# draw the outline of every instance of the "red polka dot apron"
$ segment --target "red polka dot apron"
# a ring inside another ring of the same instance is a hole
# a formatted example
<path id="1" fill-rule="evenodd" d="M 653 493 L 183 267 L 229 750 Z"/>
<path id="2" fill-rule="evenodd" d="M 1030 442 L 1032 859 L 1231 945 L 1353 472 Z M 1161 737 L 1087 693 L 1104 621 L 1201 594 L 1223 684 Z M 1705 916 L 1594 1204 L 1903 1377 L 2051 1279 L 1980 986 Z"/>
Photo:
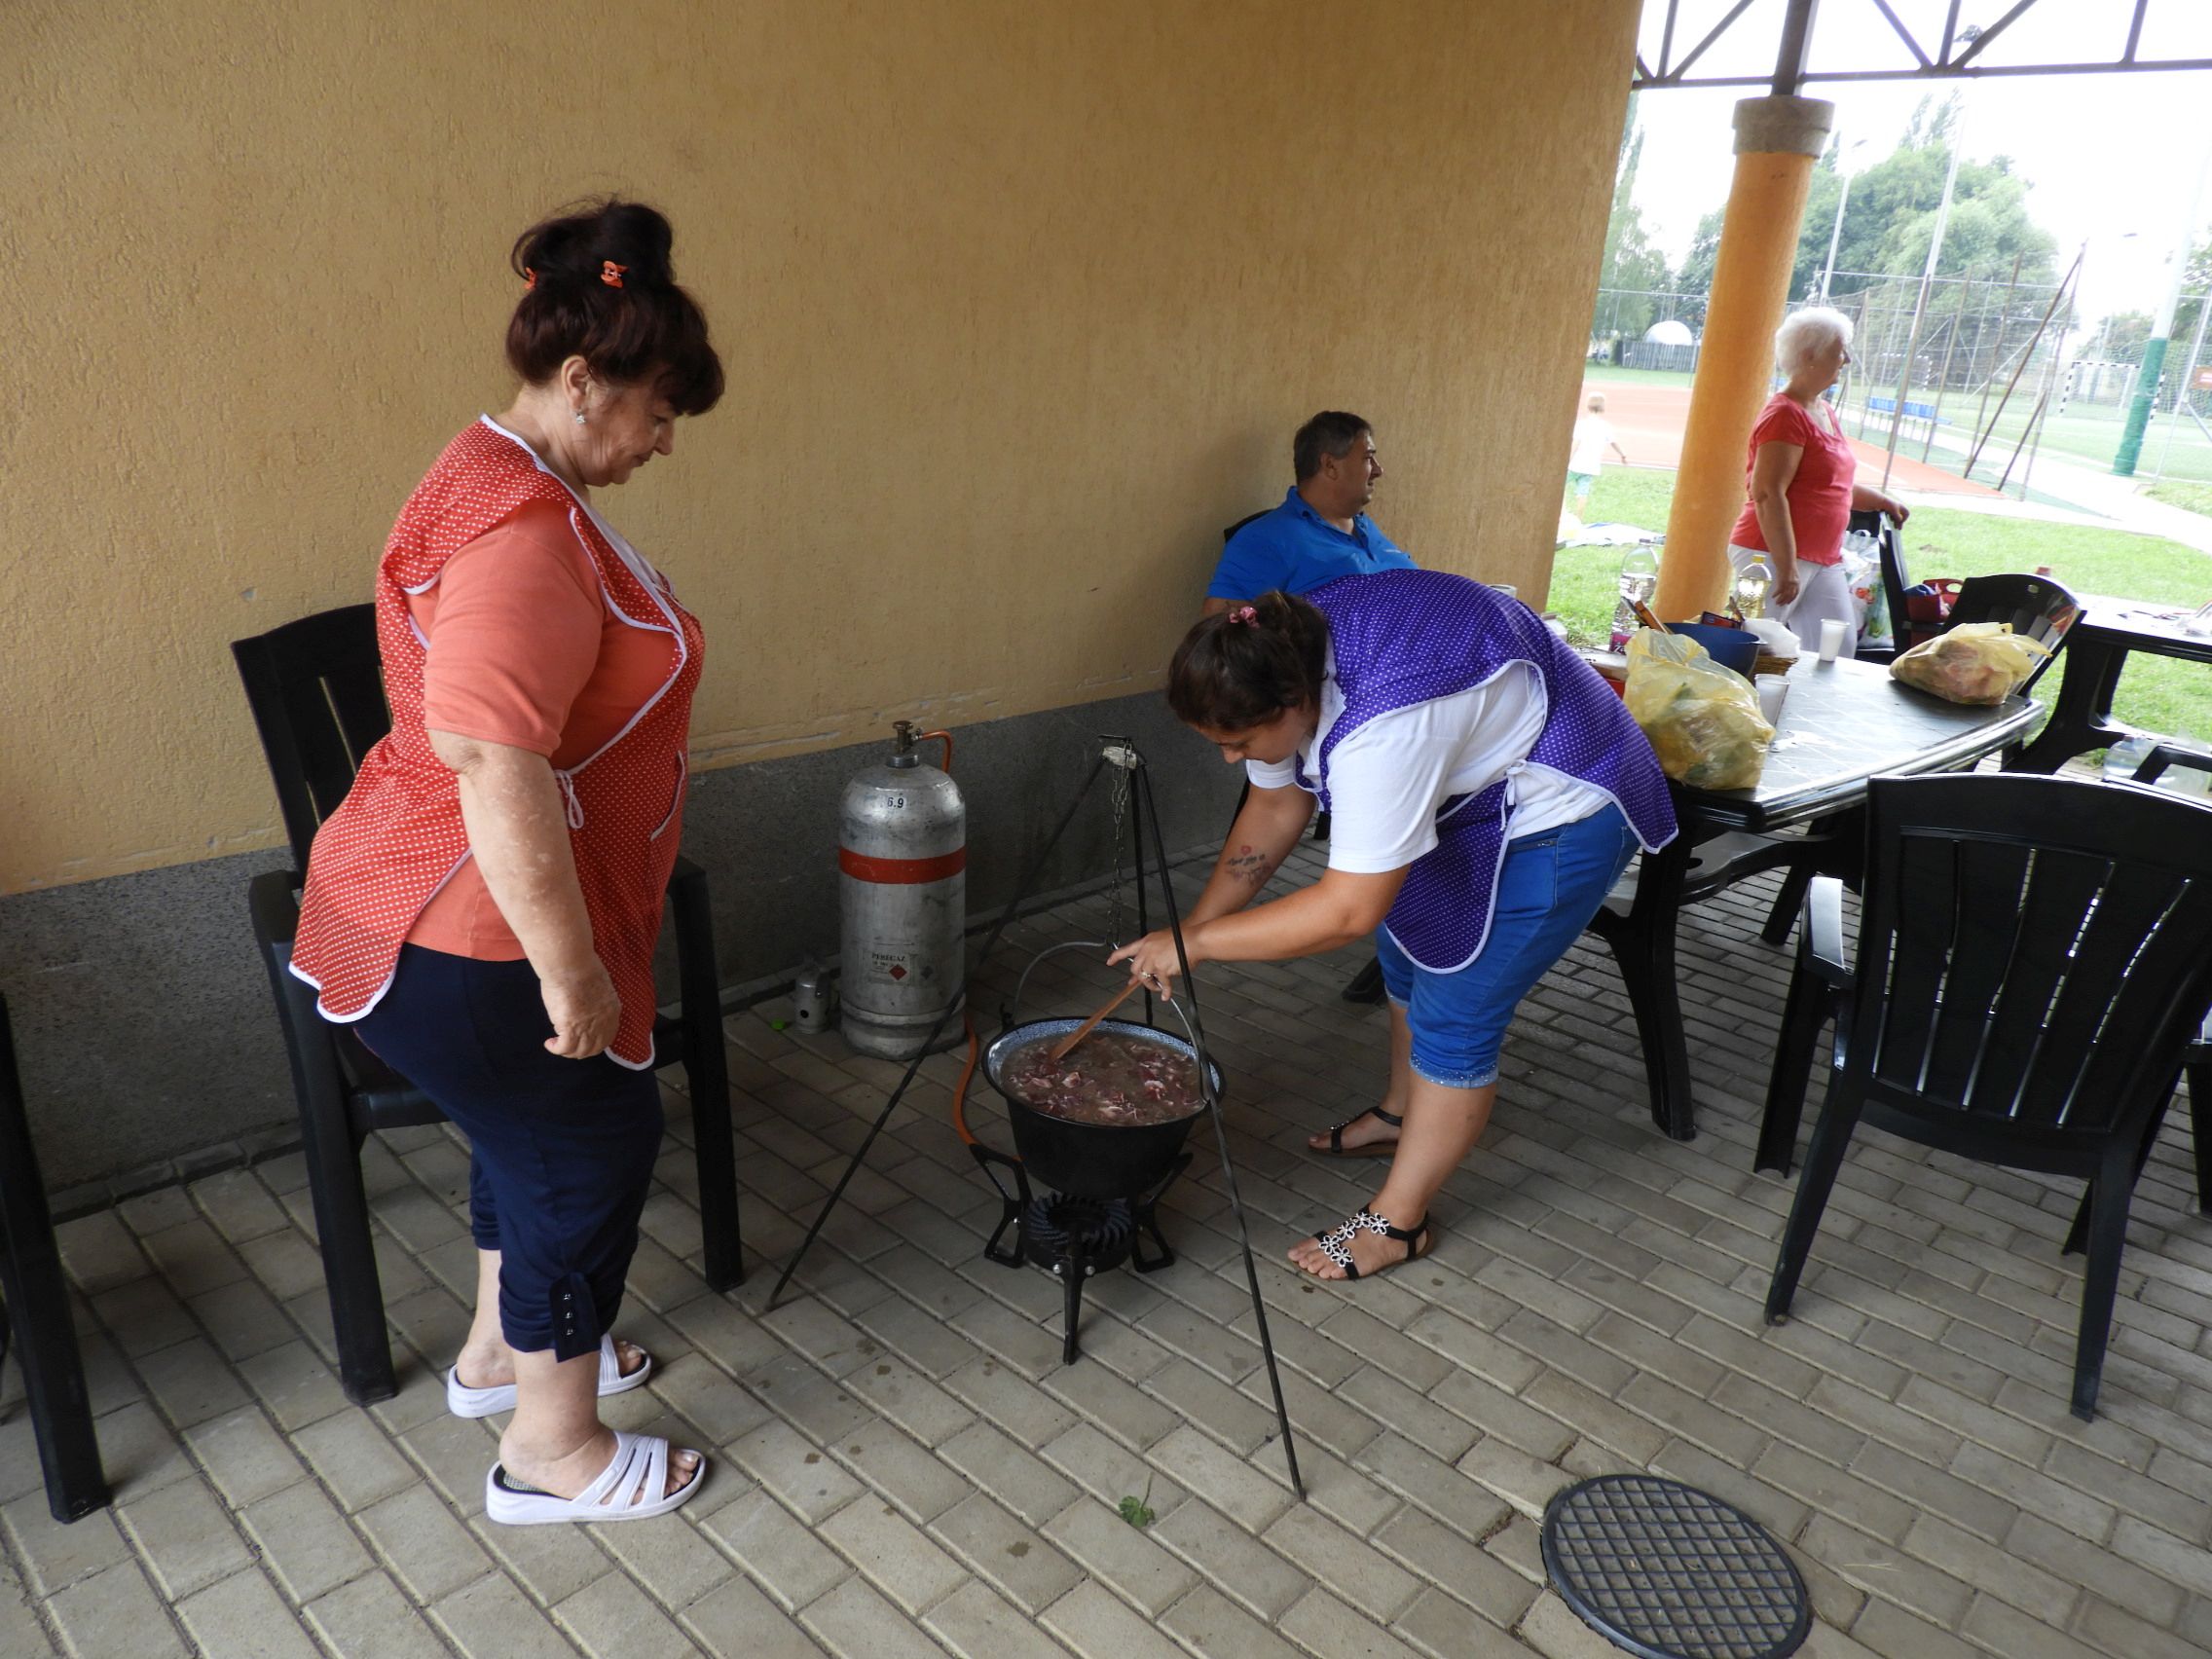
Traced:
<path id="1" fill-rule="evenodd" d="M 320 828 L 313 846 L 291 970 L 318 990 L 317 1010 L 336 1022 L 358 1020 L 375 1006 L 390 982 L 401 946 L 421 909 L 470 855 L 455 775 L 431 751 L 424 719 L 424 671 L 428 644 L 415 627 L 406 599 L 434 585 L 448 558 L 530 501 L 551 501 L 566 508 L 613 611 L 631 626 L 667 635 L 670 664 L 665 682 L 609 742 L 575 765 L 556 771 L 596 952 L 619 995 L 622 1015 L 609 1053 L 634 1070 L 653 1065 L 653 955 L 668 879 L 681 838 L 690 705 L 701 668 L 704 643 L 698 622 L 677 603 L 666 582 L 517 438 L 486 418 L 459 434 L 402 508 L 380 568 L 376 594 L 378 634 L 392 728 L 365 756 L 346 800 Z"/>

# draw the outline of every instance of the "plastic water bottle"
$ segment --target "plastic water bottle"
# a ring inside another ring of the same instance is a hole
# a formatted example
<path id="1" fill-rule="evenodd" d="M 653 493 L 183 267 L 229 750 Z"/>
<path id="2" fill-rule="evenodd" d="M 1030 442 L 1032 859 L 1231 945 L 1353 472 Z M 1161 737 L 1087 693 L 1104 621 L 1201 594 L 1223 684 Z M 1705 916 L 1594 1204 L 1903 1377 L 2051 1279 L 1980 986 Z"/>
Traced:
<path id="1" fill-rule="evenodd" d="M 1612 622 L 1610 649 L 1618 651 L 1625 649 L 1628 639 L 1641 627 L 1634 612 L 1633 604 L 1648 605 L 1656 590 L 1658 578 L 1658 550 L 1651 538 L 1641 539 L 1623 558 L 1618 577 L 1619 600 Z"/>
<path id="2" fill-rule="evenodd" d="M 2103 779 L 2108 782 L 2131 781 L 2137 769 L 2156 746 L 2155 739 L 2137 735 L 2127 737 L 2114 744 L 2106 751 L 2102 770 Z"/>
<path id="3" fill-rule="evenodd" d="M 1736 573 L 1732 589 L 1737 608 L 1746 619 L 1763 617 L 1774 581 L 1772 570 L 1764 556 L 1752 558 Z"/>

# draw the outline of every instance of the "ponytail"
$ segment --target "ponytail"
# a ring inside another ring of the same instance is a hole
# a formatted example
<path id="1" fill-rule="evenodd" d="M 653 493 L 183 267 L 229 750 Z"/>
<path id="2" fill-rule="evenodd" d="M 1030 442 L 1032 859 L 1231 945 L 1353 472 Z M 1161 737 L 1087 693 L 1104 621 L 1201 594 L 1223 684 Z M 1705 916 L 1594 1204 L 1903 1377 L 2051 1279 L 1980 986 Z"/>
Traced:
<path id="1" fill-rule="evenodd" d="M 1237 733 L 1268 722 L 1289 708 L 1318 703 L 1328 642 L 1328 626 L 1321 612 L 1306 601 L 1274 590 L 1224 613 L 1203 618 L 1190 630 L 1175 652 L 1168 674 L 1167 698 L 1172 712 L 1186 725 Z"/>

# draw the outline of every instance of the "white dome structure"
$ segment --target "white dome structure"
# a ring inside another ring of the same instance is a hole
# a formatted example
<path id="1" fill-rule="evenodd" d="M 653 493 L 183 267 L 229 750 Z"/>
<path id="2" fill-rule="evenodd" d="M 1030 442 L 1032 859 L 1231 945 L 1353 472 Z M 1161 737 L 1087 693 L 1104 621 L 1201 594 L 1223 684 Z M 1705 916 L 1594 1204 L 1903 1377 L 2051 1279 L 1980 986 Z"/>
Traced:
<path id="1" fill-rule="evenodd" d="M 1643 341 L 1653 345 L 1677 347 L 1686 347 L 1693 344 L 1695 338 L 1688 326 L 1678 320 L 1669 319 L 1654 323 L 1642 335 Z"/>

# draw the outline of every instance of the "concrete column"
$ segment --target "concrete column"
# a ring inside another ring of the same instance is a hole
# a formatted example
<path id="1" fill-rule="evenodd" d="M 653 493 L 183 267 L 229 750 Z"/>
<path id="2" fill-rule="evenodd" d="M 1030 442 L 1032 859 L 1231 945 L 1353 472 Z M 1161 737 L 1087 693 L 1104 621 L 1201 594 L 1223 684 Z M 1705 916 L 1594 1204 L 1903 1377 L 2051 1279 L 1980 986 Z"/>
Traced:
<path id="1" fill-rule="evenodd" d="M 1728 534 L 1745 501 L 1745 454 L 1751 426 L 1768 394 L 1772 369 L 1772 336 L 1783 315 L 1814 161 L 1825 149 L 1834 106 L 1825 100 L 1780 95 L 1740 100 L 1734 114 L 1736 167 L 1725 213 L 1654 606 L 1665 620 L 1693 619 L 1701 609 L 1722 608 L 1726 584 Z"/>

